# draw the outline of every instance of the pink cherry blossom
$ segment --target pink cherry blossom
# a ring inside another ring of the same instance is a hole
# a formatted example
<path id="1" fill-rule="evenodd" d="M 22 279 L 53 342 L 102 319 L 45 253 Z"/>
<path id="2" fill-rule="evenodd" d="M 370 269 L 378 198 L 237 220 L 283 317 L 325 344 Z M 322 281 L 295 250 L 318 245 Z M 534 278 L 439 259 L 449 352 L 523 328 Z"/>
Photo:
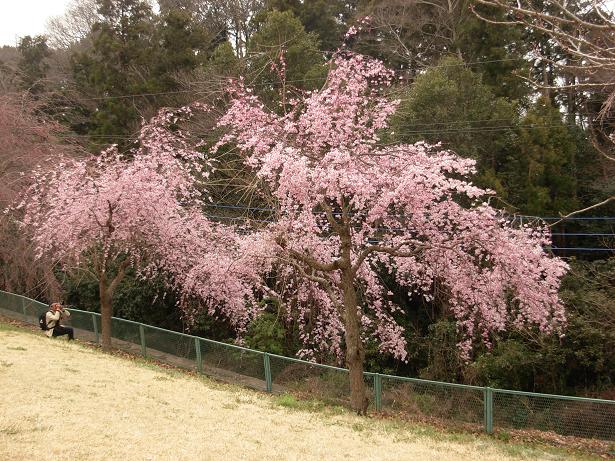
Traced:
<path id="1" fill-rule="evenodd" d="M 128 266 L 135 266 L 143 277 L 156 275 L 162 268 L 173 277 L 173 282 L 176 287 L 196 262 L 190 255 L 210 255 L 213 241 L 221 241 L 217 228 L 206 220 L 200 212 L 205 195 L 202 182 L 212 166 L 201 152 L 193 149 L 181 129 L 172 129 L 180 117 L 188 117 L 196 105 L 175 111 L 163 110 L 141 129 L 138 147 L 123 154 L 114 145 L 98 155 L 82 158 L 67 158 L 51 171 L 36 173 L 22 205 L 24 229 L 30 231 L 39 257 L 45 255 L 58 262 L 66 270 L 82 270 L 98 279 L 101 302 L 103 345 L 110 346 L 111 303 L 114 290 L 122 279 Z"/>
<path id="2" fill-rule="evenodd" d="M 265 109 L 258 99 L 240 85 L 233 89 L 234 100 L 218 124 L 228 130 L 221 143 L 235 142 L 245 155 L 245 162 L 272 190 L 278 205 L 276 222 L 270 225 L 266 236 L 275 239 L 280 274 L 293 282 L 274 288 L 286 305 L 298 311 L 305 357 L 314 357 L 318 350 L 329 350 L 341 355 L 343 350 L 351 376 L 353 407 L 361 412 L 364 395 L 362 380 L 363 342 L 369 339 L 378 341 L 381 351 L 404 361 L 407 355 L 403 329 L 395 322 L 395 313 L 402 309 L 391 298 L 389 289 L 379 277 L 386 270 L 412 296 L 422 296 L 431 301 L 436 292 L 447 297 L 450 309 L 466 339 L 458 345 L 463 356 L 469 357 L 474 338 L 489 344 L 493 332 L 533 325 L 546 332 L 561 328 L 566 320 L 558 294 L 559 283 L 567 268 L 565 262 L 546 254 L 542 247 L 550 243 L 547 229 L 513 228 L 504 215 L 486 203 L 492 192 L 478 188 L 467 179 L 475 172 L 475 162 L 430 144 L 383 145 L 379 137 L 399 103 L 384 94 L 395 76 L 378 61 L 348 52 L 336 55 L 324 89 L 310 93 L 289 113 L 280 116 Z"/>
<path id="3" fill-rule="evenodd" d="M 325 86 L 295 101 L 283 116 L 270 111 L 241 82 L 232 85 L 230 105 L 218 124 L 227 131 L 214 148 L 233 142 L 244 156 L 245 166 L 266 184 L 276 204 L 275 221 L 254 231 L 209 222 L 201 211 L 207 195 L 206 179 L 213 166 L 208 157 L 192 147 L 185 132 L 176 128 L 177 117 L 188 117 L 193 108 L 162 112 L 142 129 L 138 147 L 125 155 L 112 147 L 95 158 L 67 160 L 62 168 L 38 177 L 28 194 L 24 224 L 34 231 L 33 238 L 40 254 L 54 254 L 66 267 L 81 266 L 86 259 L 100 282 L 102 305 L 110 304 L 110 298 L 127 265 L 133 264 L 144 278 L 164 270 L 181 293 L 181 306 L 188 321 L 204 308 L 210 315 L 225 317 L 241 335 L 263 308 L 262 299 L 276 299 L 284 315 L 297 320 L 304 347 L 299 354 L 314 360 L 322 352 L 334 353 L 349 366 L 353 409 L 365 411 L 365 389 L 363 381 L 364 342 L 377 341 L 381 351 L 403 361 L 408 357 L 404 331 L 394 318 L 402 309 L 380 277 L 386 272 L 411 296 L 447 298 L 447 304 L 465 338 L 459 345 L 461 355 L 468 357 L 476 340 L 489 345 L 495 333 L 512 328 L 534 326 L 545 332 L 560 331 L 566 320 L 558 295 L 559 283 L 567 268 L 565 262 L 544 253 L 550 239 L 547 229 L 512 226 L 507 217 L 487 204 L 492 193 L 473 185 L 469 178 L 475 171 L 475 162 L 429 144 L 386 145 L 379 139 L 399 103 L 385 95 L 395 77 L 380 61 L 347 52 L 336 54 Z M 109 323 L 105 331 L 110 331 L 110 306 L 104 311 Z"/>

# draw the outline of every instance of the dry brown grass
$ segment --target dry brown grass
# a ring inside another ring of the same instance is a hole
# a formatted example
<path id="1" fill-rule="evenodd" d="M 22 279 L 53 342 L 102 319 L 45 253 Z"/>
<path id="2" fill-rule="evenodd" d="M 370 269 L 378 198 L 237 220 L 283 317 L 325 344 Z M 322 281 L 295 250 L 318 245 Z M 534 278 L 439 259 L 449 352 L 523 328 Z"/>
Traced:
<path id="1" fill-rule="evenodd" d="M 359 417 L 347 412 L 309 412 L 281 407 L 273 397 L 104 354 L 92 348 L 4 328 L 0 330 L 0 459 L 21 460 L 262 460 L 354 459 L 385 460 L 462 460 L 571 459 L 569 454 L 548 453 L 534 448 L 513 446 L 483 437 L 454 437 L 420 434 L 409 425 Z"/>

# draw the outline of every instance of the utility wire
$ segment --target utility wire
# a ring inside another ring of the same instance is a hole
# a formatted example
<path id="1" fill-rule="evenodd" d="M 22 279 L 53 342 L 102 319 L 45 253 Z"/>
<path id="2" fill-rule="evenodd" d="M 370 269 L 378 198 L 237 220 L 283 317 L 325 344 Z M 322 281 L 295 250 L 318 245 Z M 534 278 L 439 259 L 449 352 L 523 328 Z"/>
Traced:
<path id="1" fill-rule="evenodd" d="M 198 95 L 210 94 L 213 91 L 209 90 L 182 89 L 184 90 L 173 90 L 157 92 L 152 92 L 138 93 L 119 95 L 112 95 L 88 97 L 80 97 L 78 94 L 75 99 L 82 101 L 94 101 L 118 99 L 128 99 L 142 97 L 162 96 L 191 93 Z M 480 61 L 466 62 L 455 64 L 435 65 L 426 67 L 424 70 L 454 67 L 462 67 L 478 65 L 483 65 L 502 62 L 517 62 L 524 61 L 530 63 L 526 58 L 502 58 L 504 59 L 486 60 Z M 325 77 L 311 77 L 298 79 L 286 80 L 285 83 L 304 83 L 318 81 L 326 81 Z M 280 83 L 279 79 L 261 82 L 255 81 L 245 85 L 247 87 L 259 87 L 276 85 Z M 228 81 L 230 78 L 223 78 L 219 81 Z"/>
<path id="2" fill-rule="evenodd" d="M 607 216 L 585 217 L 570 217 L 566 218 L 558 217 L 547 216 L 521 215 L 517 214 L 512 217 L 525 218 L 545 220 L 558 220 L 562 219 L 569 220 L 615 220 L 615 216 Z M 206 204 L 207 207 L 219 208 L 224 209 L 234 209 L 239 210 L 254 211 L 275 212 L 276 209 L 268 207 L 255 207 L 238 205 L 220 204 L 215 204 Z"/>
<path id="3" fill-rule="evenodd" d="M 567 251 L 590 252 L 611 252 L 615 253 L 615 249 L 611 248 L 582 247 L 559 247 L 551 245 L 548 245 L 544 248 L 553 251 Z M 238 217 L 215 215 L 204 215 L 208 218 L 215 219 L 237 221 L 246 221 L 264 223 L 274 223 L 277 221 L 264 219 L 253 219 L 246 217 Z M 563 236 L 570 235 L 584 235 L 582 234 L 572 234 L 561 233 L 557 234 Z M 595 234 L 600 235 L 614 236 L 615 234 Z M 404 229 L 389 229 L 400 231 Z M 595 235 L 593 234 L 584 234 L 587 235 Z M 232 208 L 238 208 L 237 206 Z"/>
<path id="4" fill-rule="evenodd" d="M 122 95 L 112 95 L 96 97 L 77 97 L 76 99 L 84 101 L 90 100 L 125 99 L 141 97 L 159 96 L 190 93 L 199 94 L 211 93 L 208 91 L 201 91 L 189 89 L 187 90 L 174 90 L 159 92 L 138 93 Z M 524 61 L 524 58 L 505 58 L 503 59 L 479 61 L 464 63 L 445 65 L 439 65 L 429 66 L 425 69 L 431 69 L 455 67 L 460 67 L 472 65 L 477 65 L 490 64 L 498 62 L 519 61 Z M 312 77 L 310 78 L 304 78 L 300 79 L 286 80 L 285 83 L 304 83 L 318 81 L 326 81 L 325 77 Z M 273 81 L 253 82 L 245 87 L 258 86 L 269 86 L 281 83 L 277 80 L 271 80 Z"/>
<path id="5" fill-rule="evenodd" d="M 549 235 L 556 236 L 582 236 L 601 237 L 615 237 L 615 233 L 552 233 Z"/>
<path id="6" fill-rule="evenodd" d="M 610 252 L 615 253 L 615 249 L 603 248 L 596 248 L 574 247 L 547 247 L 547 249 L 549 249 L 553 251 L 574 251 L 585 252 L 583 251 L 592 252 Z"/>
<path id="7" fill-rule="evenodd" d="M 519 129 L 528 130 L 537 130 L 546 128 L 571 127 L 580 127 L 576 124 L 534 124 L 530 125 L 511 125 L 488 127 L 479 127 L 455 128 L 436 130 L 417 130 L 413 131 L 409 130 L 405 131 L 395 132 L 396 136 L 403 135 L 417 136 L 426 135 L 459 134 L 469 134 L 492 133 L 511 131 Z M 134 140 L 135 136 L 123 135 L 94 135 L 71 133 L 61 133 L 53 136 L 60 139 L 81 138 L 108 139 L 111 140 L 119 139 L 130 140 Z M 380 147 L 392 145 L 403 144 L 403 142 L 397 141 L 391 143 L 379 144 Z"/>

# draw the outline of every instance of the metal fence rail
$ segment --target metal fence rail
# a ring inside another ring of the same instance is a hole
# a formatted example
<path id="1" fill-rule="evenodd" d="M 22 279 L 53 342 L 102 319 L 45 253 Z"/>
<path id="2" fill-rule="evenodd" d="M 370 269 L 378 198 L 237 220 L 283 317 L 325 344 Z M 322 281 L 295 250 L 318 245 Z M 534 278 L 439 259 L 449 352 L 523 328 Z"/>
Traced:
<path id="1" fill-rule="evenodd" d="M 373 396 L 372 410 L 400 413 L 419 418 L 435 418 L 456 423 L 482 427 L 489 433 L 499 429 L 532 429 L 554 432 L 558 434 L 615 441 L 615 401 L 599 399 L 533 393 L 449 383 L 364 372 L 365 383 Z M 114 317 L 112 321 L 112 345 L 116 348 L 268 392 L 285 390 L 316 398 L 325 402 L 348 404 L 349 392 L 348 370 L 267 353 L 164 329 Z M 20 295 L 0 291 L 0 312 L 36 325 L 39 315 L 48 309 L 47 305 Z M 82 338 L 100 343 L 100 314 L 70 308 L 70 322 Z"/>

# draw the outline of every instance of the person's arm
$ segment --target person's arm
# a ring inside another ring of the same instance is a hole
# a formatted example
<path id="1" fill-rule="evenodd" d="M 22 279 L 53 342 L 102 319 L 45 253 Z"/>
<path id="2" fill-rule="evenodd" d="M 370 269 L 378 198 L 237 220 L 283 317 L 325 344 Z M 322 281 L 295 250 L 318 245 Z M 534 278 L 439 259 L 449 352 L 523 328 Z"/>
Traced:
<path id="1" fill-rule="evenodd" d="M 62 318 L 66 318 L 70 317 L 71 314 L 67 309 L 63 309 L 62 312 Z"/>
<path id="2" fill-rule="evenodd" d="M 59 311 L 51 311 L 47 312 L 47 323 L 51 322 L 49 321 L 57 322 L 59 321 L 61 316 L 61 312 Z"/>
<path id="3" fill-rule="evenodd" d="M 46 321 L 47 327 L 48 329 L 52 329 L 57 325 L 58 325 L 61 315 L 62 314 L 58 311 L 50 311 L 46 313 Z"/>

